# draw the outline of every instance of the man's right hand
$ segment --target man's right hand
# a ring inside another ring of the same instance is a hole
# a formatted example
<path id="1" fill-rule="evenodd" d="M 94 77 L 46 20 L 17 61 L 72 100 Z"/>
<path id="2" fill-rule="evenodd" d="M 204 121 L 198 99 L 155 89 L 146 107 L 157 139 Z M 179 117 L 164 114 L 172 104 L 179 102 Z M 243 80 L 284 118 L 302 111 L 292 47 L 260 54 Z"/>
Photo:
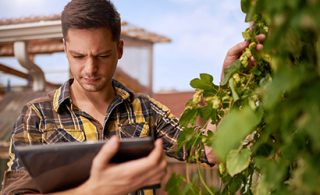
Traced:
<path id="1" fill-rule="evenodd" d="M 118 137 L 112 137 L 102 148 L 93 161 L 91 169 L 90 178 L 76 189 L 74 189 L 80 193 L 89 194 L 126 194 L 137 190 L 143 187 L 161 183 L 162 178 L 165 176 L 167 166 L 167 162 L 164 156 L 163 148 L 161 139 L 156 140 L 154 149 L 147 157 L 118 164 L 111 164 L 110 162 L 111 158 L 115 155 L 119 148 L 120 142 Z"/>
<path id="2" fill-rule="evenodd" d="M 249 46 L 249 42 L 245 41 L 244 41 L 235 45 L 231 48 L 228 51 L 225 57 L 223 64 L 221 75 L 221 81 L 223 80 L 224 76 L 224 71 L 234 62 L 238 59 L 239 59 L 245 48 Z M 257 51 L 261 51 L 263 48 L 263 43 L 266 38 L 266 35 L 262 34 L 260 34 L 256 36 L 256 40 L 258 44 L 257 43 L 256 49 Z M 250 59 L 250 63 L 254 65 L 255 64 L 255 60 L 252 56 Z"/>

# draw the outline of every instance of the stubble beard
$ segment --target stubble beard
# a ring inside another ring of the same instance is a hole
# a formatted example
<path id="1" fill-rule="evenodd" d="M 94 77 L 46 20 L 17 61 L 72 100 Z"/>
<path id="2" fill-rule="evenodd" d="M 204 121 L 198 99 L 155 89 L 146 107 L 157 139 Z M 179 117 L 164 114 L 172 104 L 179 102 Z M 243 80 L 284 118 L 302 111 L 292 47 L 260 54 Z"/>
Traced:
<path id="1" fill-rule="evenodd" d="M 86 82 L 84 77 L 81 77 L 79 81 L 81 82 L 78 82 L 81 87 L 84 91 L 91 92 L 97 92 L 101 91 L 106 87 L 107 83 L 106 79 L 100 78 L 96 81 L 92 83 L 90 83 Z"/>

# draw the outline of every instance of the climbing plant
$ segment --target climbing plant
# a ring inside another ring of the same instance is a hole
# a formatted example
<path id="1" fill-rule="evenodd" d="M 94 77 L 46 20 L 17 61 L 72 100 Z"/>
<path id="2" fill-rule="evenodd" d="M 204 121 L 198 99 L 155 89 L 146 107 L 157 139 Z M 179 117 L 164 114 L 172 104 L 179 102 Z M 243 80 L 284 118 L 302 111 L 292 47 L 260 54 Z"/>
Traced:
<path id="1" fill-rule="evenodd" d="M 188 102 L 180 120 L 184 130 L 179 140 L 179 147 L 183 147 L 189 150 L 188 162 L 198 164 L 197 174 L 185 177 L 174 174 L 165 187 L 169 194 L 233 194 L 237 193 L 246 194 L 320 194 L 320 10 L 320 0 L 281 0 L 277 1 L 263 0 L 241 0 L 241 9 L 246 15 L 246 22 L 251 23 L 250 27 L 243 32 L 244 39 L 248 41 L 249 45 L 238 60 L 225 70 L 224 79 L 219 85 L 214 84 L 212 75 L 205 73 L 194 79 L 189 83 L 195 90 L 193 98 Z M 202 174 L 198 160 L 204 145 L 211 146 L 219 159 L 219 174 L 222 184 L 218 186 L 207 182 Z M 266 34 L 263 51 L 256 52 L 256 34 Z M 257 63 L 249 63 L 252 55 Z M 211 131 L 213 125 L 217 130 Z M 199 124 L 199 119 L 205 122 Z"/>

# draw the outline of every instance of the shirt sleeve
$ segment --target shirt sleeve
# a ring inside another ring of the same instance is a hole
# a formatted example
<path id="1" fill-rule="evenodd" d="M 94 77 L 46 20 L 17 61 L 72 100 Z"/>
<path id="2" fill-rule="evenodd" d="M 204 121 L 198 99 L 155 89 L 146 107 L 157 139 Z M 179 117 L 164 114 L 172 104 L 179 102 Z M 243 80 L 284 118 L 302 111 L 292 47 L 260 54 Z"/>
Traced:
<path id="1" fill-rule="evenodd" d="M 36 185 L 30 176 L 27 172 L 23 170 L 18 170 L 20 171 L 7 171 L 5 172 L 3 181 L 2 186 L 1 194 L 6 195 L 14 195 L 30 193 L 40 193 L 37 189 Z"/>
<path id="2" fill-rule="evenodd" d="M 23 107 L 23 108 L 15 123 L 10 142 L 9 153 L 8 169 L 5 173 L 4 178 L 2 184 L 2 188 L 3 194 L 16 194 L 28 192 L 38 192 L 36 187 L 30 176 L 27 172 L 19 159 L 16 155 L 15 148 L 16 146 L 25 145 L 38 144 L 42 143 L 42 134 L 39 128 L 40 121 L 41 121 L 39 113 L 34 105 L 30 104 Z"/>
<path id="3" fill-rule="evenodd" d="M 182 131 L 182 129 L 180 125 L 179 124 L 179 120 L 171 113 L 170 109 L 165 106 L 159 102 L 151 98 L 150 97 L 151 105 L 151 109 L 153 110 L 154 114 L 154 128 L 156 132 L 157 137 L 161 137 L 163 141 L 164 147 L 168 156 L 176 158 L 176 159 L 185 161 L 188 157 L 190 153 L 190 152 L 181 147 L 179 150 L 178 143 L 178 139 Z M 204 149 L 201 149 L 201 153 L 198 160 L 211 166 L 215 165 L 210 163 L 209 163 L 206 156 Z M 202 148 L 204 148 L 203 145 Z"/>

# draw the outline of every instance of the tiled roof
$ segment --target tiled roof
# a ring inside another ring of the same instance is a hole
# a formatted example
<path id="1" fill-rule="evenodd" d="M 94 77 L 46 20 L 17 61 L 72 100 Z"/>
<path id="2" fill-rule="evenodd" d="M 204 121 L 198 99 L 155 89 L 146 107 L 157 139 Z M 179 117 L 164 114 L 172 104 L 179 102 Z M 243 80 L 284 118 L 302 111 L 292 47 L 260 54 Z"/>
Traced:
<path id="1" fill-rule="evenodd" d="M 27 49 L 30 54 L 48 54 L 58 52 L 63 52 L 64 50 L 62 39 L 44 39 L 42 40 L 32 40 L 28 41 L 27 48 Z M 13 56 L 13 44 L 11 43 L 2 43 L 4 44 L 0 44 L 0 56 Z"/>
<path id="2" fill-rule="evenodd" d="M 135 26 L 125 21 L 121 22 L 122 28 L 122 36 L 125 36 L 145 41 L 148 41 L 154 43 L 162 43 L 169 42 L 172 41 L 168 38 L 164 36 L 151 32 L 149 32 L 141 28 Z M 60 20 L 60 14 L 54 14 L 56 15 L 42 16 L 38 16 L 26 17 L 18 18 L 0 19 L 0 26 L 6 25 L 21 24 L 28 23 L 32 23 L 44 21 L 55 21 Z"/>
<path id="3" fill-rule="evenodd" d="M 142 93 L 149 93 L 152 91 L 149 88 L 141 84 L 140 83 L 138 80 L 132 77 L 124 71 L 119 67 L 118 66 L 114 75 L 114 78 L 125 85 L 129 88 L 135 92 Z"/>
<path id="4" fill-rule="evenodd" d="M 191 99 L 194 93 L 195 92 L 189 91 L 185 92 L 176 92 L 158 93 L 154 94 L 153 97 L 154 98 L 162 103 L 168 107 L 175 116 L 179 117 L 182 113 L 184 111 L 185 105 L 189 99 Z"/>
<path id="5" fill-rule="evenodd" d="M 53 14 L 55 15 L 43 16 L 36 16 L 24 17 L 16 18 L 0 19 L 0 25 L 8 25 L 17 24 L 30 23 L 44 21 L 60 20 L 60 14 Z"/>

